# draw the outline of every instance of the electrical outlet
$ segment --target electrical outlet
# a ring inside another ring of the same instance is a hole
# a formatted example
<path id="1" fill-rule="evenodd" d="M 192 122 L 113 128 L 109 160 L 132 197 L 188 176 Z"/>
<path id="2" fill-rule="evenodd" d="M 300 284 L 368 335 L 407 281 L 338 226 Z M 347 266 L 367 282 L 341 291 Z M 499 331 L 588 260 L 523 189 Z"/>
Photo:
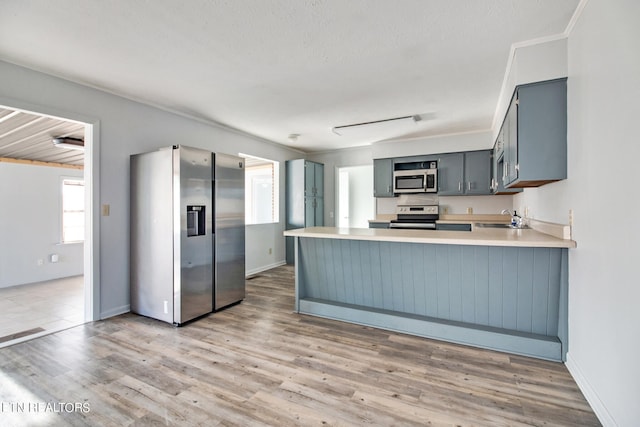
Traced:
<path id="1" fill-rule="evenodd" d="M 102 207 L 102 216 L 109 216 L 110 214 L 110 205 L 108 204 L 103 204 Z"/>
<path id="2" fill-rule="evenodd" d="M 473 209 L 472 207 L 468 207 L 467 210 L 467 214 L 473 214 Z"/>
<path id="3" fill-rule="evenodd" d="M 572 226 L 573 226 L 574 218 L 574 214 L 573 209 L 569 209 L 569 225 Z"/>

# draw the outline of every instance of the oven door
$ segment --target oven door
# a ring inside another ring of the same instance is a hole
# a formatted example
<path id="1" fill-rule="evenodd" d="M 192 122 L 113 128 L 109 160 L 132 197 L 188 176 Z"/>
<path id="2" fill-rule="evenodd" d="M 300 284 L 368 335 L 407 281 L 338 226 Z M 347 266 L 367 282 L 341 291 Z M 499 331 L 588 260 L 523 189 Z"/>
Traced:
<path id="1" fill-rule="evenodd" d="M 395 221 L 391 221 L 389 227 L 393 229 L 420 229 L 435 230 L 436 226 L 435 222 L 415 222 Z"/>

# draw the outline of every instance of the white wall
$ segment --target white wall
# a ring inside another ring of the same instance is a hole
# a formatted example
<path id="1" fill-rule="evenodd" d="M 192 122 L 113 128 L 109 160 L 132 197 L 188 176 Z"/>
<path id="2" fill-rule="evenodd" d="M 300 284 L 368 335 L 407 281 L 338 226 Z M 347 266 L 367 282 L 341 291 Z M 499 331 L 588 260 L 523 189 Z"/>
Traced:
<path id="1" fill-rule="evenodd" d="M 439 197 L 439 203 L 441 208 L 446 208 L 446 213 L 451 214 L 467 214 L 467 208 L 473 208 L 473 214 L 499 214 L 504 209 L 513 210 L 513 196 L 509 195 L 486 195 L 484 196 L 443 196 Z M 445 212 L 441 209 L 441 214 Z"/>
<path id="2" fill-rule="evenodd" d="M 529 205 L 538 219 L 568 223 L 568 209 L 574 209 L 573 237 L 577 242 L 578 248 L 569 251 L 569 347 L 567 366 L 604 425 L 637 426 L 640 419 L 640 364 L 637 359 L 640 352 L 640 283 L 638 271 L 640 248 L 640 230 L 636 217 L 640 209 L 640 194 L 637 175 L 640 147 L 638 132 L 640 81 L 640 3 L 634 0 L 589 0 L 568 38 L 568 180 L 528 190 L 516 197 L 515 205 Z"/>
<path id="3" fill-rule="evenodd" d="M 0 237 L 0 288 L 83 274 L 83 243 L 61 244 L 61 194 L 62 178 L 83 176 L 82 170 L 0 162 Z M 52 254 L 59 254 L 59 262 L 55 263 L 49 262 Z M 38 266 L 38 260 L 42 260 L 43 264 Z"/>
<path id="4" fill-rule="evenodd" d="M 456 152 L 490 149 L 493 147 L 494 139 L 490 130 L 481 132 L 445 135 L 401 141 L 394 141 L 377 143 L 372 146 L 371 151 L 374 159 L 385 158 L 391 158 L 416 155 Z"/>
<path id="5" fill-rule="evenodd" d="M 299 157 L 299 153 L 245 134 L 230 131 L 207 122 L 190 119 L 104 92 L 0 61 L 0 98 L 11 107 L 9 100 L 14 99 L 17 103 L 41 106 L 43 111 L 66 111 L 73 115 L 80 115 L 96 118 L 100 124 L 100 151 L 99 155 L 100 177 L 100 204 L 111 204 L 110 217 L 100 217 L 99 229 L 100 257 L 100 311 L 102 318 L 129 311 L 129 155 L 175 144 L 182 144 L 232 154 L 243 153 L 279 161 Z M 284 203 L 281 203 L 280 223 L 257 229 L 251 226 L 247 231 L 247 271 L 254 271 L 263 267 L 256 263 L 265 262 L 261 254 L 267 253 L 269 247 L 273 247 L 275 260 L 285 260 L 282 232 L 284 228 Z M 281 168 L 281 192 L 284 192 L 284 167 Z"/>
<path id="6" fill-rule="evenodd" d="M 515 88 L 518 85 L 566 77 L 568 72 L 567 57 L 567 38 L 563 38 L 555 40 L 521 46 L 514 49 L 510 67 L 505 74 L 502 91 L 496 111 L 495 121 L 492 136 L 492 142 L 496 139 L 498 134 Z"/>

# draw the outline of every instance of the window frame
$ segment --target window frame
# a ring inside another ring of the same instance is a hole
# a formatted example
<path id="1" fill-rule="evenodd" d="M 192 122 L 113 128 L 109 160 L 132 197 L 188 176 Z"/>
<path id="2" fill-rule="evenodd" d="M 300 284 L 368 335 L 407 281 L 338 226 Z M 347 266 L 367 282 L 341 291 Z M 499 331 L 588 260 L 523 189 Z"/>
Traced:
<path id="1" fill-rule="evenodd" d="M 280 222 L 279 201 L 280 197 L 279 172 L 280 161 L 268 159 L 246 154 L 240 153 L 239 156 L 245 159 L 245 225 L 253 225 L 276 224 Z M 250 172 L 254 171 L 270 165 L 272 182 L 271 189 L 271 220 L 258 222 L 253 214 L 253 200 L 255 199 L 253 189 L 253 181 L 250 177 Z"/>
<path id="2" fill-rule="evenodd" d="M 60 180 L 60 240 L 61 244 L 73 244 L 82 243 L 86 240 L 85 231 L 86 212 L 85 199 L 85 181 L 84 177 L 64 176 Z M 81 204 L 82 210 L 74 209 L 65 210 L 65 187 L 71 185 L 82 187 Z M 71 228 L 64 219 L 68 218 L 66 213 L 82 213 L 82 218 L 83 218 L 81 226 L 76 225 L 82 232 L 82 238 L 73 240 L 65 238 L 67 228 Z M 75 184 L 68 184 L 68 182 L 75 182 Z"/>

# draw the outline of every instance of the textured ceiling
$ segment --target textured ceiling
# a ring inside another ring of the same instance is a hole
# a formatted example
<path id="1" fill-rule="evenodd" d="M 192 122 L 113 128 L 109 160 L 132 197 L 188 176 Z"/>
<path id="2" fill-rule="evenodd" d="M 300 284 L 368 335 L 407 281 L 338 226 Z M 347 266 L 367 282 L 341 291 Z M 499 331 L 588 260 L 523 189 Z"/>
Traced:
<path id="1" fill-rule="evenodd" d="M 390 137 L 412 137 L 490 129 L 512 44 L 563 33 L 579 0 L 189 0 L 126 0 L 114 1 L 58 0 L 1 0 L 0 5 L 0 55 L 2 59 L 190 115 L 215 121 L 273 141 L 308 151 L 335 149 L 366 144 Z M 331 132 L 332 127 L 422 113 L 425 118 L 409 131 L 345 138 Z M 294 144 L 287 137 L 292 133 L 301 135 Z"/>

